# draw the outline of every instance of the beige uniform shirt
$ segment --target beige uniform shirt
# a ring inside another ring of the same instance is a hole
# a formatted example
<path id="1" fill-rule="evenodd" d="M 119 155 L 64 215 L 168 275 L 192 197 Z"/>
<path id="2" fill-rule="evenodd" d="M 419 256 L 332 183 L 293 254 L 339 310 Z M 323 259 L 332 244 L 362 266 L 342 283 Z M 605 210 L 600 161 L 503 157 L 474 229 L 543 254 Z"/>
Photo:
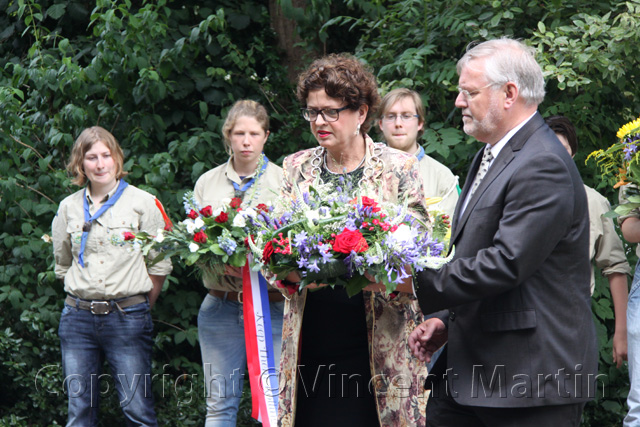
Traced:
<path id="1" fill-rule="evenodd" d="M 123 192 L 119 200 L 97 219 L 93 223 L 87 239 L 84 254 L 84 269 L 78 262 L 84 218 L 83 200 L 84 189 L 69 196 L 62 201 L 52 224 L 52 234 L 55 262 L 55 271 L 57 278 L 64 279 L 65 290 L 68 294 L 84 299 L 104 300 L 121 298 L 147 293 L 154 287 L 148 275 L 167 275 L 172 271 L 171 259 L 166 259 L 148 268 L 140 251 L 134 251 L 131 241 L 124 242 L 123 233 L 145 231 L 153 235 L 164 228 L 165 224 L 161 213 L 155 202 L 154 196 L 129 184 Z M 96 205 L 87 191 L 91 215 L 97 211 Z M 111 198 L 116 191 L 117 186 L 107 195 Z M 147 260 L 153 259 L 156 254 L 150 253 Z"/>
<path id="2" fill-rule="evenodd" d="M 440 197 L 443 199 L 438 203 L 429 206 L 430 208 L 443 211 L 452 218 L 459 195 L 457 190 L 458 178 L 445 166 L 426 154 L 418 164 L 421 176 L 423 180 L 424 192 L 426 198 L 435 197 Z"/>
<path id="3" fill-rule="evenodd" d="M 590 245 L 590 258 L 595 265 L 601 269 L 603 277 L 615 273 L 629 274 L 631 269 L 626 258 L 623 245 L 619 237 L 614 228 L 613 221 L 609 218 L 602 216 L 611 209 L 610 205 L 607 199 L 600 194 L 594 189 L 585 185 L 585 190 L 587 195 L 590 223 L 589 243 Z M 593 264 L 591 265 L 591 293 L 593 294 L 595 283 Z"/>
<path id="4" fill-rule="evenodd" d="M 627 190 L 634 188 L 635 190 L 636 186 L 633 184 L 628 184 L 623 186 L 619 190 L 619 203 L 621 204 L 628 203 L 627 196 Z M 622 224 L 624 220 L 631 217 L 640 218 L 640 210 L 637 208 L 631 211 L 628 215 L 623 216 L 619 216 L 617 219 L 619 225 L 623 225 Z M 636 244 L 636 254 L 640 259 L 640 244 Z"/>
<path id="5" fill-rule="evenodd" d="M 233 168 L 231 158 L 228 162 L 206 172 L 197 180 L 194 190 L 194 195 L 197 202 L 203 207 L 210 205 L 215 209 L 221 205 L 221 200 L 234 197 L 234 188 L 232 182 L 236 183 L 241 187 L 256 175 L 255 173 L 241 179 Z M 242 208 L 255 207 L 261 203 L 269 203 L 277 198 L 282 179 L 282 168 L 269 161 L 265 171 L 260 177 L 246 192 L 243 199 Z M 237 292 L 242 290 L 242 279 L 225 275 L 217 278 L 207 274 L 203 279 L 205 287 L 212 289 Z"/>

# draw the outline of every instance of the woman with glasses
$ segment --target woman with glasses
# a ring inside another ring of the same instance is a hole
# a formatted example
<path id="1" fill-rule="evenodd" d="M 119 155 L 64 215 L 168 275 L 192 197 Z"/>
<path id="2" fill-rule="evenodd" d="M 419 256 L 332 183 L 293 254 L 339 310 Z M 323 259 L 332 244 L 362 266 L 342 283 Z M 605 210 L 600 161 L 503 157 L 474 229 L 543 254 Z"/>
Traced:
<path id="1" fill-rule="evenodd" d="M 444 165 L 428 155 L 418 141 L 424 132 L 425 116 L 425 110 L 421 98 L 417 92 L 404 88 L 398 88 L 389 92 L 382 100 L 378 125 L 384 136 L 385 140 L 390 147 L 415 155 L 418 159 L 420 172 L 423 182 L 425 197 L 430 198 L 437 198 L 440 200 L 433 207 L 452 217 L 459 196 L 458 178 Z"/>
<path id="2" fill-rule="evenodd" d="M 384 292 L 364 291 L 349 299 L 344 288 L 319 286 L 317 290 L 292 295 L 285 305 L 280 380 L 282 390 L 279 401 L 279 426 L 327 426 L 424 425 L 424 410 L 425 398 L 423 387 L 426 370 L 412 355 L 407 338 L 414 325 L 418 325 L 422 316 L 411 292 L 386 297 Z M 346 55 L 329 55 L 314 62 L 298 77 L 297 98 L 304 106 L 302 113 L 319 145 L 288 156 L 283 162 L 283 197 L 294 199 L 294 184 L 305 192 L 317 178 L 326 183 L 348 178 L 362 194 L 374 197 L 380 202 L 407 203 L 413 215 L 422 219 L 427 212 L 416 157 L 373 142 L 367 134 L 380 101 L 375 78 L 357 59 Z M 295 273 L 289 275 L 283 285 L 294 285 L 299 278 Z"/>

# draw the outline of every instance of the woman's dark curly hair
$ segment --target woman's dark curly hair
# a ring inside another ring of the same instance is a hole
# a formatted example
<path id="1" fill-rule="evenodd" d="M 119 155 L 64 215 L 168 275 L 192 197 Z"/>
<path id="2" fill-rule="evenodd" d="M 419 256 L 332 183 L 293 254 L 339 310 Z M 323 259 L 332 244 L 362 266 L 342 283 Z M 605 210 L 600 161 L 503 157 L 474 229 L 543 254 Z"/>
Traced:
<path id="1" fill-rule="evenodd" d="M 368 105 L 367 116 L 360 129 L 361 134 L 366 134 L 370 128 L 381 101 L 377 88 L 376 78 L 368 68 L 351 54 L 331 54 L 316 60 L 298 77 L 297 98 L 302 105 L 306 105 L 309 92 L 320 89 L 324 89 L 329 97 L 344 100 L 349 108 L 357 111 L 361 105 Z"/>

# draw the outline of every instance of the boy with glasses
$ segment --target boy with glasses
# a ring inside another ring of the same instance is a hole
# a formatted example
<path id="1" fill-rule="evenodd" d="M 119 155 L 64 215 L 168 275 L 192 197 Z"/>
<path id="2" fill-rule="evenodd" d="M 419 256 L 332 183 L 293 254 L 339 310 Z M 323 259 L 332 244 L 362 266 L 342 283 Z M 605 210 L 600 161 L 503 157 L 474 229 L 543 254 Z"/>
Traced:
<path id="1" fill-rule="evenodd" d="M 391 147 L 417 156 L 419 160 L 419 166 L 427 199 L 432 198 L 441 199 L 436 206 L 440 210 L 451 217 L 458 199 L 459 190 L 458 185 L 458 177 L 453 174 L 450 169 L 426 154 L 423 148 L 417 141 L 424 131 L 424 107 L 419 94 L 414 91 L 404 88 L 391 90 L 383 99 L 380 109 L 381 113 L 378 123 L 380 129 L 383 133 L 387 144 Z"/>

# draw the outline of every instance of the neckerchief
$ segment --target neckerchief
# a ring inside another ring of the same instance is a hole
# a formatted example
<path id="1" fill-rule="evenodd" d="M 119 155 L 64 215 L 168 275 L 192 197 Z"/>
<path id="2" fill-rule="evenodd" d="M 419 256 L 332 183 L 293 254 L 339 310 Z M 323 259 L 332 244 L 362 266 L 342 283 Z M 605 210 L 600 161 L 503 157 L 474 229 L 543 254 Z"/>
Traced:
<path id="1" fill-rule="evenodd" d="M 266 169 L 268 165 L 269 161 L 267 157 L 263 153 L 262 155 L 264 159 L 264 163 L 260 171 L 257 172 L 253 178 L 246 183 L 242 185 L 242 187 L 238 184 L 232 181 L 231 182 L 235 191 L 234 196 L 242 199 L 246 191 L 253 185 L 255 181 Z"/>
<path id="2" fill-rule="evenodd" d="M 81 267 L 84 268 L 84 252 L 89 231 L 91 230 L 92 222 L 102 215 L 107 210 L 117 202 L 124 190 L 128 185 L 127 181 L 121 180 L 116 191 L 102 206 L 92 217 L 89 208 L 89 203 L 87 199 L 86 187 L 84 191 L 84 216 L 85 222 L 83 226 L 83 232 L 81 240 L 81 245 L 79 253 L 78 261 Z"/>

